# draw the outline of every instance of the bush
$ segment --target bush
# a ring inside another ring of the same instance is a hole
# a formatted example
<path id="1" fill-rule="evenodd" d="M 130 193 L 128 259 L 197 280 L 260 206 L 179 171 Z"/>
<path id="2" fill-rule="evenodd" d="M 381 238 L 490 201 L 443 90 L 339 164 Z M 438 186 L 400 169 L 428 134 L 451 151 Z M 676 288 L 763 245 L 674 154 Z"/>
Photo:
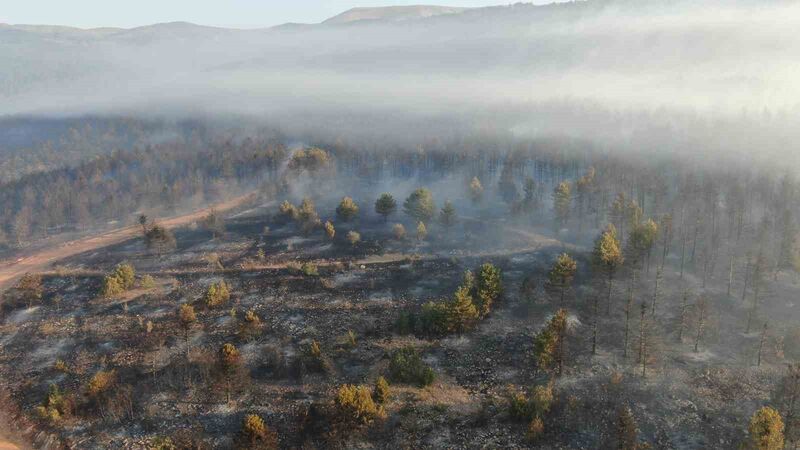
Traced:
<path id="1" fill-rule="evenodd" d="M 261 417 L 255 414 L 249 414 L 244 419 L 242 426 L 242 447 L 247 448 L 270 449 L 278 449 L 277 434 L 266 425 Z"/>
<path id="2" fill-rule="evenodd" d="M 240 328 L 240 333 L 245 340 L 250 340 L 256 338 L 261 332 L 261 321 L 259 316 L 252 310 L 248 310 L 244 316 L 244 320 Z"/>
<path id="3" fill-rule="evenodd" d="M 279 209 L 280 215 L 287 220 L 292 221 L 296 220 L 299 214 L 296 207 L 286 200 L 285 200 L 280 204 Z"/>
<path id="4" fill-rule="evenodd" d="M 90 380 L 87 386 L 87 394 L 91 397 L 96 397 L 108 391 L 116 382 L 116 373 L 113 371 L 98 371 Z"/>
<path id="5" fill-rule="evenodd" d="M 101 289 L 101 295 L 104 297 L 111 297 L 122 293 L 130 289 L 134 286 L 135 276 L 135 269 L 130 264 L 124 263 L 118 265 L 113 272 L 105 277 Z"/>
<path id="6" fill-rule="evenodd" d="M 104 276 L 103 283 L 101 289 L 101 295 L 106 298 L 115 296 L 121 294 L 125 291 L 120 281 L 116 276 L 112 275 Z"/>
<path id="7" fill-rule="evenodd" d="M 431 335 L 438 335 L 447 333 L 450 328 L 450 311 L 447 303 L 430 301 L 424 304 L 417 324 L 421 332 Z"/>
<path id="8" fill-rule="evenodd" d="M 404 335 L 412 333 L 414 331 L 417 321 L 417 317 L 413 314 L 403 310 L 400 314 L 395 324 L 395 327 L 398 334 Z"/>
<path id="9" fill-rule="evenodd" d="M 58 421 L 62 418 L 72 413 L 73 407 L 73 403 L 71 399 L 62 393 L 56 385 L 51 385 L 48 395 L 41 406 L 36 407 L 36 411 L 40 418 L 54 422 Z"/>
<path id="10" fill-rule="evenodd" d="M 373 420 L 385 417 L 385 412 L 382 407 L 376 404 L 372 398 L 372 394 L 369 388 L 365 386 L 343 385 L 338 390 L 335 402 L 338 411 L 342 419 L 349 421 L 356 421 L 366 424 L 372 422 Z"/>
<path id="11" fill-rule="evenodd" d="M 412 347 L 406 347 L 394 352 L 391 358 L 389 368 L 390 378 L 396 382 L 415 384 L 420 387 L 424 387 L 433 383 L 435 376 L 433 369 L 423 362 L 417 350 Z"/>

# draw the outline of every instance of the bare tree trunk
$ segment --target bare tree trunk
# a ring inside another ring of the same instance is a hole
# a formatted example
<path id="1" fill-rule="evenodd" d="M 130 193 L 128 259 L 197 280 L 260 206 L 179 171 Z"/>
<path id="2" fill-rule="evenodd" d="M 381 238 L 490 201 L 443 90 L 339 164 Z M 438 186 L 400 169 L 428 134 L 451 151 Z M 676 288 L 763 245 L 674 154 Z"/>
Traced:
<path id="1" fill-rule="evenodd" d="M 687 323 L 687 316 L 688 304 L 689 292 L 687 289 L 684 293 L 683 298 L 681 309 L 680 322 L 679 333 L 678 338 L 679 342 L 683 342 L 683 336 Z"/>
<path id="2" fill-rule="evenodd" d="M 754 288 L 753 301 L 747 324 L 746 333 L 750 332 L 752 322 L 756 315 L 758 306 L 758 299 L 760 283 L 759 283 L 755 279 Z"/>
<path id="3" fill-rule="evenodd" d="M 706 300 L 701 297 L 698 301 L 698 324 L 695 339 L 694 352 L 699 352 L 699 344 L 702 338 L 704 332 L 706 317 Z"/>
<path id="4" fill-rule="evenodd" d="M 768 326 L 768 322 L 765 322 L 764 325 L 759 345 L 757 366 L 760 367 L 762 359 L 762 354 L 766 339 L 767 332 Z"/>
<path id="5" fill-rule="evenodd" d="M 624 347 L 623 354 L 624 358 L 627 358 L 628 354 L 629 330 L 631 309 L 633 304 L 634 290 L 636 275 L 636 271 L 634 270 L 629 284 L 628 295 L 627 301 L 625 309 L 625 318 L 624 341 Z"/>
<path id="6" fill-rule="evenodd" d="M 607 301 L 607 309 L 606 314 L 610 316 L 611 306 L 612 287 L 613 279 L 613 270 L 609 270 L 608 273 L 608 280 Z"/>
<path id="7" fill-rule="evenodd" d="M 685 222 L 685 214 L 682 214 L 682 221 L 681 232 L 682 236 L 681 249 L 680 272 L 680 279 L 683 279 L 685 262 L 686 237 Z"/>
<path id="8" fill-rule="evenodd" d="M 730 258 L 729 267 L 729 276 L 727 290 L 727 296 L 730 297 L 731 293 L 733 279 L 734 259 L 733 251 Z"/>
<path id="9" fill-rule="evenodd" d="M 655 278 L 653 298 L 651 312 L 651 317 L 655 317 L 656 312 L 657 302 L 659 298 L 660 292 L 659 293 L 660 284 L 662 277 L 662 273 L 661 268 L 657 268 L 656 279 Z"/>
<path id="10" fill-rule="evenodd" d="M 598 326 L 599 316 L 598 312 L 599 302 L 599 297 L 594 295 L 594 313 L 593 311 L 594 317 L 593 329 L 592 344 L 592 355 L 596 355 L 597 340 Z"/>
<path id="11" fill-rule="evenodd" d="M 747 258 L 745 272 L 744 285 L 742 293 L 742 302 L 744 303 L 746 300 L 746 295 L 748 286 L 749 278 L 750 267 L 751 265 L 750 257 L 748 256 Z"/>
<path id="12" fill-rule="evenodd" d="M 641 303 L 641 312 L 639 328 L 639 353 L 638 357 L 642 367 L 642 377 L 646 377 L 646 362 L 647 358 L 646 351 L 646 336 L 645 327 L 646 303 Z"/>

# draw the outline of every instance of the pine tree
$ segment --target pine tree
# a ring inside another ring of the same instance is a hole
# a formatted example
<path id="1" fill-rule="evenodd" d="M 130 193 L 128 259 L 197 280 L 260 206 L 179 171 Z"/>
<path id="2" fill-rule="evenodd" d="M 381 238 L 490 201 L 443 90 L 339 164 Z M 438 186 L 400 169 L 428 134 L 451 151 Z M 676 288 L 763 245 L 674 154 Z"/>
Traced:
<path id="1" fill-rule="evenodd" d="M 190 352 L 190 344 L 189 335 L 191 328 L 197 323 L 196 315 L 193 306 L 186 304 L 179 305 L 177 317 L 178 324 L 184 331 L 186 346 L 186 357 L 189 358 Z"/>
<path id="2" fill-rule="evenodd" d="M 629 236 L 628 245 L 628 252 L 633 263 L 637 263 L 644 264 L 645 260 L 649 261 L 649 256 L 655 242 L 658 231 L 658 226 L 651 218 L 646 221 L 638 224 L 632 225 L 631 231 Z"/>
<path id="3" fill-rule="evenodd" d="M 569 286 L 577 270 L 577 262 L 566 253 L 563 253 L 558 256 L 548 275 L 550 284 L 560 289 L 560 306 L 563 306 L 565 293 L 566 290 Z"/>
<path id="4" fill-rule="evenodd" d="M 348 222 L 352 220 L 357 216 L 359 212 L 359 206 L 355 203 L 351 197 L 344 197 L 339 204 L 336 209 L 336 213 L 339 218 L 344 222 Z"/>
<path id="5" fill-rule="evenodd" d="M 278 448 L 277 434 L 266 425 L 261 417 L 255 414 L 248 414 L 244 419 L 242 426 L 242 445 L 238 447 L 263 450 L 272 450 Z"/>
<path id="6" fill-rule="evenodd" d="M 233 344 L 225 343 L 220 349 L 217 362 L 220 375 L 223 379 L 225 386 L 226 401 L 230 403 L 231 393 L 234 385 L 243 367 L 241 356 L 238 350 Z"/>
<path id="7" fill-rule="evenodd" d="M 43 288 L 41 275 L 29 273 L 25 273 L 16 286 L 16 290 L 22 299 L 26 303 L 28 308 L 32 307 L 34 303 L 39 303 L 42 299 L 44 290 Z"/>
<path id="8" fill-rule="evenodd" d="M 379 376 L 376 381 L 373 392 L 373 397 L 376 403 L 383 405 L 389 401 L 391 394 L 390 386 L 387 380 L 383 376 Z"/>
<path id="9" fill-rule="evenodd" d="M 473 177 L 469 185 L 469 189 L 470 197 L 473 203 L 477 204 L 482 200 L 484 189 L 480 181 L 477 176 Z"/>
<path id="10" fill-rule="evenodd" d="M 383 217 L 385 223 L 388 219 L 388 217 L 396 211 L 397 205 L 395 200 L 391 194 L 387 193 L 383 193 L 375 202 L 375 212 Z"/>
<path id="11" fill-rule="evenodd" d="M 549 371 L 556 369 L 558 375 L 562 374 L 565 361 L 565 341 L 568 330 L 567 313 L 565 309 L 559 309 L 551 319 L 546 323 L 544 327 L 537 335 L 534 341 L 534 353 L 537 363 L 538 368 Z"/>
<path id="12" fill-rule="evenodd" d="M 571 193 L 571 184 L 567 181 L 565 181 L 560 183 L 554 190 L 553 195 L 553 206 L 555 217 L 555 223 L 556 231 L 564 227 L 568 220 L 571 207 L 572 194 Z"/>
<path id="13" fill-rule="evenodd" d="M 612 448 L 619 450 L 638 450 L 640 447 L 638 440 L 638 429 L 635 418 L 629 407 L 623 406 L 618 410 L 614 433 L 615 442 Z"/>
<path id="14" fill-rule="evenodd" d="M 489 263 L 485 263 L 480 266 L 475 284 L 475 299 L 478 310 L 481 317 L 487 316 L 490 312 L 494 303 L 502 294 L 502 277 L 500 269 Z M 468 283 L 465 278 L 465 285 Z"/>
<path id="15" fill-rule="evenodd" d="M 426 222 L 431 220 L 434 216 L 435 210 L 435 206 L 431 192 L 427 189 L 423 188 L 419 188 L 412 192 L 404 202 L 404 213 L 419 222 Z"/>
<path id="16" fill-rule="evenodd" d="M 745 446 L 748 450 L 783 450 L 784 446 L 784 424 L 779 412 L 770 407 L 762 407 L 752 416 L 748 430 L 749 434 Z"/>
<path id="17" fill-rule="evenodd" d="M 606 300 L 607 306 L 607 314 L 609 314 L 611 309 L 611 300 L 613 280 L 614 275 L 618 268 L 624 263 L 624 259 L 617 236 L 616 229 L 613 224 L 609 224 L 607 227 L 595 241 L 592 257 L 592 261 L 593 265 L 606 273 L 607 279 L 607 296 Z"/>
<path id="18" fill-rule="evenodd" d="M 325 233 L 329 240 L 333 240 L 335 236 L 336 231 L 334 225 L 330 221 L 326 221 L 324 225 Z"/>
<path id="19" fill-rule="evenodd" d="M 425 225 L 421 220 L 417 225 L 416 230 L 416 236 L 418 241 L 423 241 L 426 239 L 428 232 L 427 234 L 427 229 Z"/>
<path id="20" fill-rule="evenodd" d="M 448 310 L 449 314 L 450 330 L 460 333 L 470 329 L 478 319 L 479 315 L 472 298 L 470 294 L 470 287 L 466 286 L 461 286 L 455 292 L 453 300 L 450 302 Z"/>
<path id="21" fill-rule="evenodd" d="M 446 228 L 449 229 L 455 224 L 456 220 L 456 212 L 454 207 L 451 202 L 447 200 L 442 208 L 440 212 L 439 219 L 440 223 Z"/>

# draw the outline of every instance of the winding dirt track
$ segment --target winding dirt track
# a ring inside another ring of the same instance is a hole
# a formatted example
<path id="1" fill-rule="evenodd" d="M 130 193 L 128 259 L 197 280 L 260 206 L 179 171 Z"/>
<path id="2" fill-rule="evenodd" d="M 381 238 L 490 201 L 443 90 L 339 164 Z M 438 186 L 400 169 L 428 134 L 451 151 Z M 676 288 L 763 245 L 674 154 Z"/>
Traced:
<path id="1" fill-rule="evenodd" d="M 0 291 L 9 287 L 19 278 L 27 272 L 40 272 L 45 270 L 53 263 L 72 256 L 123 242 L 139 235 L 142 229 L 137 225 L 114 230 L 94 236 L 79 239 L 60 244 L 56 247 L 42 250 L 14 259 L 0 262 Z M 250 193 L 183 215 L 157 220 L 160 225 L 171 229 L 187 225 L 202 219 L 213 209 L 222 212 L 228 211 L 244 204 L 255 197 L 255 193 Z"/>

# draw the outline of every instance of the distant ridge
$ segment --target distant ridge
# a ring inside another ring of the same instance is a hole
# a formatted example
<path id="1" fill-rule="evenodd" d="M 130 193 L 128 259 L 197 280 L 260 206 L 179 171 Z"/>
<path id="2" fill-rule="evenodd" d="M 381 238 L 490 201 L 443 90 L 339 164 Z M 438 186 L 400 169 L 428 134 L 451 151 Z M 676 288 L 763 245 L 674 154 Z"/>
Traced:
<path id="1" fill-rule="evenodd" d="M 353 8 L 326 20 L 322 23 L 329 24 L 342 24 L 366 20 L 380 20 L 395 21 L 406 20 L 461 13 L 469 9 L 467 8 L 427 5 L 413 5 L 411 6 L 366 7 Z"/>

